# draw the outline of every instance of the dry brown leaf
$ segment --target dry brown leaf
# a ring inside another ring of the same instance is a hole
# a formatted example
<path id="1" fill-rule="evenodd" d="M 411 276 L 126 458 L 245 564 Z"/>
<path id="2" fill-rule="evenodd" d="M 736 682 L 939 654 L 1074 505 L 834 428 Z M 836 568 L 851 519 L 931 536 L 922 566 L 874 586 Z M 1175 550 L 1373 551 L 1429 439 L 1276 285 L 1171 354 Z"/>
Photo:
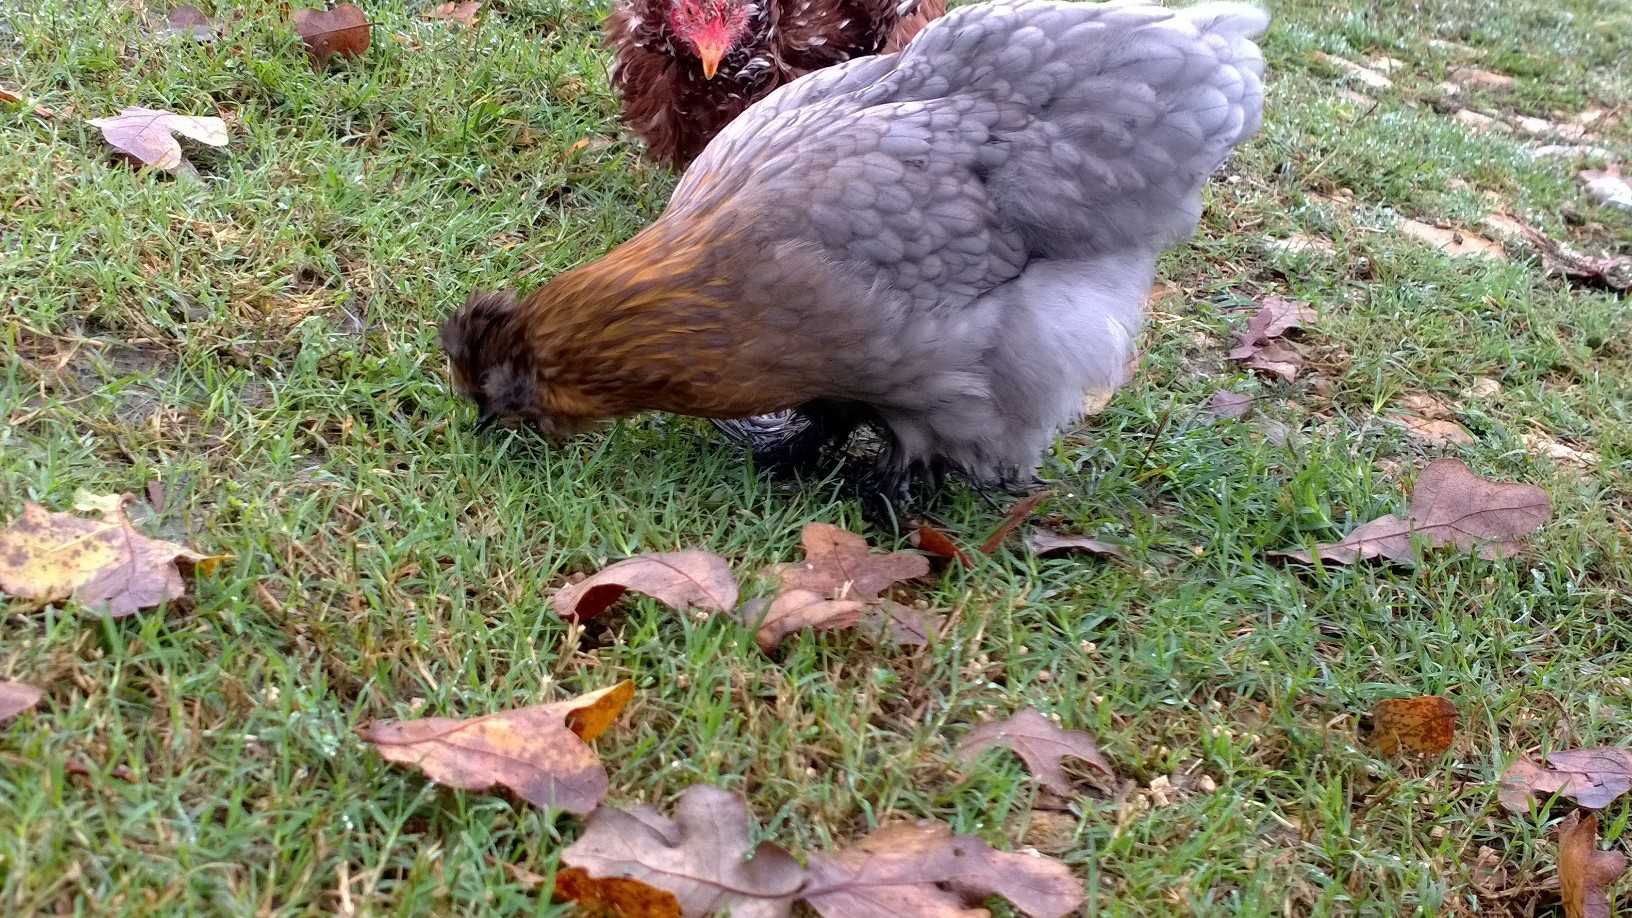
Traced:
<path id="1" fill-rule="evenodd" d="M 1464 87 L 1497 91 L 1509 90 L 1516 85 L 1516 80 L 1511 76 L 1477 68 L 1458 68 L 1451 73 L 1451 79 Z"/>
<path id="2" fill-rule="evenodd" d="M 430 20 L 440 20 L 454 22 L 467 26 L 474 26 L 476 22 L 476 15 L 484 4 L 478 0 L 465 0 L 465 2 L 456 2 L 449 0 L 422 14 L 423 18 Z"/>
<path id="3" fill-rule="evenodd" d="M 1203 413 L 1226 419 L 1240 419 L 1245 417 L 1253 406 L 1255 400 L 1252 396 L 1223 390 L 1219 390 L 1214 393 L 1202 409 Z"/>
<path id="4" fill-rule="evenodd" d="M 1612 901 L 1607 889 L 1628 867 L 1627 857 L 1618 851 L 1598 850 L 1597 814 L 1589 814 L 1584 820 L 1578 810 L 1570 814 L 1559 826 L 1558 872 L 1562 899 L 1566 918 L 1610 918 L 1613 912 Z"/>
<path id="5" fill-rule="evenodd" d="M 1453 256 L 1475 256 L 1505 259 L 1505 251 L 1501 244 L 1470 232 L 1438 227 L 1400 216 L 1396 221 L 1396 228 L 1408 235 Z"/>
<path id="6" fill-rule="evenodd" d="M 41 689 L 23 683 L 0 680 L 0 722 L 7 720 L 35 706 L 44 697 Z"/>
<path id="7" fill-rule="evenodd" d="M 760 608 L 764 608 L 764 618 L 759 622 L 755 635 L 756 642 L 766 653 L 776 649 L 789 634 L 806 629 L 834 630 L 856 626 L 861 620 L 867 604 L 857 600 L 831 600 L 809 590 L 788 590 L 777 596 L 766 605 L 761 601 L 745 609 L 744 620 L 752 626 Z"/>
<path id="8" fill-rule="evenodd" d="M 973 565 L 973 559 L 949 536 L 933 525 L 920 521 L 914 525 L 914 530 L 909 536 L 909 543 L 915 548 L 928 554 L 966 566 Z"/>
<path id="9" fill-rule="evenodd" d="M 1232 360 L 1244 361 L 1248 368 L 1270 373 L 1290 382 L 1295 379 L 1303 364 L 1302 356 L 1280 339 L 1288 332 L 1314 320 L 1316 313 L 1305 304 L 1273 295 L 1264 298 L 1259 309 L 1250 319 L 1228 356 Z"/>
<path id="10" fill-rule="evenodd" d="M 1447 443 L 1471 444 L 1476 442 L 1475 438 L 1467 431 L 1454 421 L 1426 418 L 1413 415 L 1390 415 L 1387 420 L 1406 429 L 1413 437 L 1431 445 L 1443 445 Z"/>
<path id="11" fill-rule="evenodd" d="M 566 701 L 543 704 L 469 719 L 433 718 L 369 725 L 357 731 L 362 739 L 375 745 L 386 760 L 417 767 L 438 784 L 469 790 L 484 790 L 500 784 L 536 806 L 583 814 L 594 810 L 608 791 L 607 773 L 588 743 L 606 729 L 634 695 L 633 682 L 622 683 Z"/>
<path id="12" fill-rule="evenodd" d="M 343 2 L 328 10 L 306 9 L 296 10 L 294 14 L 295 30 L 305 43 L 317 68 L 323 69 L 334 56 L 358 57 L 368 50 L 371 40 L 371 25 L 362 11 L 352 3 Z"/>
<path id="13" fill-rule="evenodd" d="M 1623 176 L 1620 163 L 1611 163 L 1602 170 L 1586 170 L 1579 173 L 1588 193 L 1599 202 L 1623 210 L 1632 210 L 1632 187 Z"/>
<path id="14" fill-rule="evenodd" d="M 1042 555 L 1070 551 L 1080 551 L 1113 557 L 1122 560 L 1127 560 L 1126 552 L 1117 546 L 1091 537 L 1075 534 L 1063 534 L 1044 527 L 1036 527 L 1027 538 L 1028 546 L 1034 555 Z"/>
<path id="15" fill-rule="evenodd" d="M 1041 491 L 1027 496 L 1013 505 L 999 524 L 980 545 L 979 550 L 982 554 L 990 555 L 996 552 L 1016 529 L 1035 512 L 1042 502 L 1053 494 L 1048 491 Z"/>
<path id="16" fill-rule="evenodd" d="M 116 151 L 146 165 L 166 171 L 177 171 L 185 161 L 180 145 L 174 135 L 180 134 L 196 141 L 214 146 L 223 146 L 229 141 L 225 121 L 217 117 L 194 117 L 140 107 L 128 107 L 114 117 L 91 119 L 88 123 L 100 129 L 106 142 Z"/>
<path id="17" fill-rule="evenodd" d="M 1525 434 L 1523 440 L 1527 449 L 1533 453 L 1546 456 L 1554 461 L 1586 468 L 1596 467 L 1601 458 L 1597 453 L 1586 450 L 1580 450 L 1539 434 Z"/>
<path id="18" fill-rule="evenodd" d="M 1032 515 L 1040 504 L 1052 494 L 1047 491 L 1041 491 L 1027 496 L 1014 504 L 999 523 L 977 549 L 979 553 L 990 556 L 998 550 L 1018 526 Z M 929 554 L 966 566 L 974 564 L 974 556 L 967 552 L 953 539 L 937 528 L 927 523 L 918 522 L 909 542 L 916 548 Z"/>
<path id="19" fill-rule="evenodd" d="M 25 506 L 23 516 L 0 533 L 0 591 L 22 598 L 51 602 L 72 598 L 90 608 L 119 618 L 185 595 L 184 575 L 196 570 L 207 575 L 219 561 L 171 542 L 147 538 L 132 528 L 122 509 L 125 497 L 98 521 L 50 511 L 32 503 Z"/>
<path id="20" fill-rule="evenodd" d="M 834 599 L 852 598 L 874 599 L 895 583 L 923 576 L 929 572 L 929 561 L 923 555 L 905 552 L 874 554 L 864 538 L 833 525 L 819 522 L 806 525 L 800 540 L 808 557 L 801 563 L 776 565 L 768 570 L 769 578 L 779 580 L 783 591 L 803 589 Z"/>
<path id="21" fill-rule="evenodd" d="M 1076 911 L 1086 898 L 1080 884 L 1063 863 L 1045 857 L 996 851 L 974 836 L 953 836 L 945 824 L 929 821 L 881 827 L 853 848 L 831 853 L 813 853 L 810 857 L 810 880 L 801 897 L 824 918 L 879 918 L 884 915 L 911 918 L 975 918 L 989 914 L 977 905 L 994 893 L 1003 896 L 1022 913 L 1033 918 L 1061 918 Z"/>
<path id="22" fill-rule="evenodd" d="M 713 611 L 726 611 L 736 607 L 738 588 L 727 561 L 715 553 L 701 550 L 688 550 L 679 552 L 646 554 L 619 561 L 579 583 L 564 586 L 555 594 L 554 604 L 559 615 L 568 620 L 585 621 L 605 611 L 631 590 L 650 596 L 678 611 L 695 608 Z"/>
<path id="23" fill-rule="evenodd" d="M 10 89 L 4 86 L 0 86 L 0 102 L 11 103 L 18 103 L 22 102 L 22 97 L 18 91 Z"/>
<path id="24" fill-rule="evenodd" d="M 1298 233 L 1292 233 L 1283 239 L 1270 239 L 1262 241 L 1263 246 L 1273 252 L 1292 255 L 1313 254 L 1327 256 L 1336 255 L 1336 246 L 1331 240 Z"/>
<path id="25" fill-rule="evenodd" d="M 1386 699 L 1378 703 L 1373 712 L 1373 741 L 1384 756 L 1393 756 L 1402 750 L 1421 755 L 1440 755 L 1450 748 L 1455 738 L 1457 715 L 1455 706 L 1445 698 L 1438 696 L 1423 696 L 1415 698 Z"/>
<path id="26" fill-rule="evenodd" d="M 562 853 L 563 862 L 584 872 L 589 880 L 622 879 L 673 893 L 685 918 L 708 918 L 728 911 L 735 918 L 785 918 L 805 879 L 805 872 L 791 855 L 770 841 L 752 845 L 752 818 L 742 797 L 711 787 L 695 784 L 682 792 L 672 821 L 648 806 L 637 806 L 627 811 L 601 806 L 590 819 L 583 835 Z M 637 887 L 623 885 L 620 891 L 609 886 L 585 884 L 581 892 L 592 897 L 582 904 L 616 908 L 626 904 L 615 896 L 640 892 Z"/>
<path id="27" fill-rule="evenodd" d="M 176 8 L 169 13 L 164 26 L 158 29 L 156 34 L 161 37 L 186 36 L 202 43 L 211 43 L 219 36 L 222 24 L 219 20 L 210 19 L 195 6 L 188 4 Z"/>
<path id="28" fill-rule="evenodd" d="M 904 604 L 888 600 L 879 600 L 868 605 L 861 621 L 861 628 L 899 646 L 922 646 L 927 645 L 930 634 L 939 630 L 943 623 L 939 616 L 919 611 Z"/>
<path id="29" fill-rule="evenodd" d="M 638 880 L 619 877 L 594 878 L 586 871 L 576 867 L 565 867 L 557 871 L 552 896 L 557 901 L 570 901 L 578 905 L 574 918 L 592 918 L 597 915 L 606 918 L 683 918 L 684 914 L 678 897 L 672 892 L 652 886 Z"/>
<path id="30" fill-rule="evenodd" d="M 1034 709 L 1028 708 L 1020 711 L 1005 721 L 984 723 L 971 730 L 959 744 L 958 756 L 968 762 L 984 750 L 993 747 L 1010 748 L 1023 759 L 1030 770 L 1044 786 L 1062 795 L 1073 794 L 1073 785 L 1060 763 L 1063 757 L 1078 758 L 1097 768 L 1107 776 L 1115 776 L 1109 763 L 1099 751 L 1095 739 L 1087 732 L 1063 730 Z"/>
<path id="31" fill-rule="evenodd" d="M 1417 560 L 1412 537 L 1417 536 L 1432 548 L 1451 544 L 1464 551 L 1476 547 L 1478 556 L 1487 560 L 1511 557 L 1521 550 L 1519 537 L 1541 527 L 1551 516 L 1550 498 L 1544 490 L 1531 485 L 1495 482 L 1476 475 L 1458 459 L 1440 459 L 1429 465 L 1419 476 L 1407 520 L 1389 514 L 1359 526 L 1340 542 L 1321 545 L 1312 551 L 1299 550 L 1272 554 L 1311 563 L 1316 555 L 1326 562 L 1346 563 L 1381 556 L 1402 564 Z"/>
<path id="32" fill-rule="evenodd" d="M 1544 760 L 1549 767 L 1544 767 L 1526 758 L 1516 760 L 1502 778 L 1498 788 L 1498 800 L 1504 808 L 1514 812 L 1527 812 L 1533 800 L 1545 800 L 1558 793 L 1582 806 L 1591 809 L 1600 809 L 1632 789 L 1632 750 L 1616 747 L 1598 747 L 1585 749 L 1557 751 L 1548 754 Z"/>

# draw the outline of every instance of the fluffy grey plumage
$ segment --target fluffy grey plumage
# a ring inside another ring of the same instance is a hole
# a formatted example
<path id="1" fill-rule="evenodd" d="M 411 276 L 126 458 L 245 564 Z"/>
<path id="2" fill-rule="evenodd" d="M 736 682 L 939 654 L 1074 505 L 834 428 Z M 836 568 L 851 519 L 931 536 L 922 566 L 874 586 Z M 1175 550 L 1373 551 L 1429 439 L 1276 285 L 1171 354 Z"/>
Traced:
<path id="1" fill-rule="evenodd" d="M 777 457 L 795 459 L 845 437 L 858 422 L 878 425 L 889 443 L 879 465 L 885 484 L 897 485 L 919 471 L 959 470 L 981 487 L 1028 480 L 1051 437 L 1078 414 L 1083 392 L 1122 384 L 1159 253 L 1194 232 L 1206 178 L 1261 122 L 1263 60 L 1251 39 L 1267 26 L 1267 14 L 1252 6 L 1221 2 L 1173 11 L 1141 3 L 1084 4 L 1022 0 L 962 7 L 927 28 L 900 53 L 855 60 L 807 75 L 776 91 L 729 125 L 690 167 L 661 219 L 600 261 L 563 275 L 522 301 L 484 299 L 455 315 L 444 330 L 462 389 L 491 407 L 523 399 L 529 407 L 504 418 L 566 431 L 591 419 L 653 409 L 724 419 L 797 409 L 797 421 L 737 428 Z"/>
<path id="2" fill-rule="evenodd" d="M 754 170 L 733 205 L 753 211 L 770 236 L 829 263 L 851 280 L 840 299 L 783 319 L 790 350 L 812 338 L 833 360 L 825 396 L 870 407 L 895 441 L 889 461 L 901 466 L 950 466 L 982 485 L 1011 483 L 1029 474 L 1054 434 L 1078 415 L 1084 391 L 1122 384 L 1160 251 L 1190 235 L 1199 220 L 1201 187 L 1233 147 L 1257 130 L 1262 114 L 1262 59 L 1251 39 L 1268 25 L 1262 9 L 1217 2 L 1175 11 L 1137 3 L 1097 5 L 1020 2 L 970 6 L 955 11 L 898 56 L 858 61 L 807 77 L 761 102 L 710 146 L 670 205 L 681 207 L 727 175 Z M 734 428 L 774 460 L 798 461 L 789 449 L 808 422 L 798 415 Z M 795 451 L 827 438 L 808 435 Z"/>

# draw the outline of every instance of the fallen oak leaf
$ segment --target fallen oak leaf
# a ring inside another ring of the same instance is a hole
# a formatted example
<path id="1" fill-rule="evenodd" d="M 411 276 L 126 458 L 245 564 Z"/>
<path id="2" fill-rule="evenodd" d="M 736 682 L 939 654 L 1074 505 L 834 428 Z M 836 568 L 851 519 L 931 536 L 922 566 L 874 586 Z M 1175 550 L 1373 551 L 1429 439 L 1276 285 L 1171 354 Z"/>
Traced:
<path id="1" fill-rule="evenodd" d="M 581 582 L 564 586 L 555 594 L 553 601 L 559 615 L 568 620 L 584 621 L 602 613 L 631 590 L 650 596 L 678 611 L 694 608 L 715 611 L 728 611 L 736 606 L 739 592 L 728 563 L 719 555 L 703 550 L 689 550 L 677 552 L 645 554 L 617 562 Z"/>
<path id="2" fill-rule="evenodd" d="M 208 575 L 220 558 L 207 556 L 167 541 L 148 538 L 136 531 L 123 513 L 124 497 L 98 520 L 49 511 L 36 504 L 26 504 L 22 517 L 0 532 L 0 590 L 13 596 L 50 603 L 72 598 L 90 608 L 118 618 L 183 597 L 185 591 L 184 574 L 196 571 Z"/>
<path id="3" fill-rule="evenodd" d="M 476 22 L 476 14 L 484 4 L 478 0 L 467 0 L 460 2 L 449 0 L 423 13 L 422 18 L 429 20 L 438 20 L 456 22 L 465 26 L 474 26 Z"/>
<path id="4" fill-rule="evenodd" d="M 1632 750 L 1616 747 L 1598 747 L 1585 749 L 1554 751 L 1543 757 L 1546 767 L 1522 757 L 1515 761 L 1501 779 L 1497 794 L 1499 803 L 1510 812 L 1528 812 L 1532 801 L 1561 795 L 1586 808 L 1598 809 L 1608 805 L 1632 789 Z"/>
<path id="5" fill-rule="evenodd" d="M 1559 826 L 1558 876 L 1566 918 L 1610 918 L 1613 912 L 1611 899 L 1606 888 L 1627 870 L 1628 862 L 1625 855 L 1617 851 L 1600 850 L 1597 846 L 1597 814 L 1589 814 L 1583 819 L 1579 811 L 1573 811 Z"/>
<path id="6" fill-rule="evenodd" d="M 1280 339 L 1288 332 L 1302 327 L 1304 323 L 1314 321 L 1316 314 L 1304 303 L 1273 295 L 1264 298 L 1259 309 L 1250 319 L 1228 355 L 1229 360 L 1244 361 L 1248 368 L 1273 374 L 1289 382 L 1294 380 L 1303 364 L 1302 356 Z"/>
<path id="7" fill-rule="evenodd" d="M 1476 547 L 1478 556 L 1490 561 L 1514 556 L 1521 550 L 1518 537 L 1541 527 L 1550 519 L 1551 501 L 1545 490 L 1532 485 L 1497 482 L 1477 476 L 1459 459 L 1440 459 L 1428 465 L 1419 476 L 1406 520 L 1389 514 L 1361 525 L 1339 542 L 1319 545 L 1313 550 L 1292 550 L 1271 554 L 1312 564 L 1316 555 L 1324 561 L 1347 563 L 1382 556 L 1399 563 L 1409 563 L 1417 559 L 1413 537 L 1421 538 L 1430 548 L 1452 545 L 1463 551 Z"/>
<path id="8" fill-rule="evenodd" d="M 859 623 L 867 604 L 857 600 L 831 600 L 809 590 L 796 589 L 782 592 L 767 604 L 762 601 L 748 605 L 744 611 L 744 620 L 751 625 L 763 609 L 755 634 L 756 642 L 766 653 L 776 649 L 789 634 L 806 629 L 833 630 L 852 627 Z"/>
<path id="9" fill-rule="evenodd" d="M 967 567 L 974 565 L 974 557 L 939 529 L 924 522 L 918 522 L 910 538 L 911 544 L 917 549 Z M 1029 495 L 1015 503 L 1000 522 L 977 549 L 979 553 L 989 556 L 995 553 L 1017 527 L 1034 513 L 1036 509 L 1053 492 L 1043 491 Z"/>
<path id="10" fill-rule="evenodd" d="M 1228 419 L 1242 419 L 1249 412 L 1255 400 L 1252 396 L 1220 389 L 1214 393 L 1203 407 L 1202 411 L 1213 416 Z"/>
<path id="11" fill-rule="evenodd" d="M 1372 741 L 1385 756 L 1392 756 L 1403 750 L 1422 755 L 1439 755 L 1448 750 L 1454 741 L 1456 728 L 1456 708 L 1451 702 L 1441 696 L 1421 696 L 1414 698 L 1385 699 L 1377 704 L 1372 714 L 1373 724 Z"/>
<path id="12" fill-rule="evenodd" d="M 208 145 L 220 147 L 228 143 L 227 129 L 224 120 L 211 116 L 198 117 L 139 107 L 126 107 L 116 116 L 92 119 L 88 123 L 100 130 L 106 142 L 116 151 L 146 165 L 166 171 L 177 171 L 185 161 L 180 145 L 174 135 L 179 134 Z"/>
<path id="13" fill-rule="evenodd" d="M 883 638 L 898 646 L 924 646 L 928 644 L 930 632 L 940 630 L 942 622 L 939 616 L 923 613 L 907 605 L 890 600 L 881 600 L 867 606 L 861 621 L 862 628 Z"/>
<path id="14" fill-rule="evenodd" d="M 1124 561 L 1129 560 L 1126 552 L 1119 547 L 1107 542 L 1087 536 L 1074 534 L 1063 534 L 1044 527 L 1038 527 L 1032 530 L 1027 540 L 1028 546 L 1034 555 L 1038 556 L 1069 551 L 1080 551 L 1113 557 Z"/>
<path id="15" fill-rule="evenodd" d="M 980 546 L 979 551 L 987 556 L 995 553 L 1007 539 L 1010 534 L 1035 512 L 1042 502 L 1053 494 L 1049 491 L 1041 491 L 1029 495 L 1012 506 L 1000 523 Z"/>
<path id="16" fill-rule="evenodd" d="M 628 681 L 569 700 L 538 705 L 464 720 L 439 717 L 368 725 L 358 730 L 360 738 L 374 745 L 386 760 L 416 767 L 437 784 L 479 792 L 500 784 L 537 807 L 562 809 L 579 815 L 594 811 L 608 790 L 607 773 L 588 743 L 606 729 L 634 695 L 634 684 Z"/>
<path id="17" fill-rule="evenodd" d="M 825 918 L 875 918 L 882 915 L 975 918 L 988 914 L 977 905 L 993 893 L 1002 895 L 1030 918 L 1060 918 L 1077 910 L 1086 898 L 1081 886 L 1065 865 L 1050 858 L 995 851 L 975 836 L 953 836 L 944 823 L 927 821 L 881 827 L 854 847 L 831 853 L 819 852 L 810 854 L 810 879 L 800 898 Z"/>
<path id="18" fill-rule="evenodd" d="M 1387 416 L 1387 421 L 1402 427 L 1414 437 L 1432 445 L 1443 445 L 1447 443 L 1454 443 L 1466 445 L 1477 442 L 1473 436 L 1460 425 L 1451 420 L 1427 418 L 1415 415 L 1403 414 Z"/>
<path id="19" fill-rule="evenodd" d="M 967 553 L 950 537 L 934 526 L 921 521 L 915 524 L 913 532 L 909 535 L 909 544 L 921 551 L 967 567 L 974 563 L 972 557 Z"/>
<path id="20" fill-rule="evenodd" d="M 1009 748 L 1022 758 L 1032 772 L 1044 786 L 1062 795 L 1073 794 L 1072 783 L 1061 765 L 1061 760 L 1066 757 L 1078 758 L 1098 769 L 1107 776 L 1115 776 L 1109 763 L 1099 751 L 1094 737 L 1086 732 L 1063 730 L 1033 708 L 1025 708 L 1004 721 L 983 723 L 971 730 L 958 745 L 958 757 L 971 762 L 980 752 L 993 747 Z"/>
<path id="21" fill-rule="evenodd" d="M 752 846 L 752 818 L 741 796 L 705 785 L 693 785 L 682 792 L 672 820 L 648 806 L 636 806 L 627 811 L 603 806 L 592 815 L 581 837 L 561 853 L 562 861 L 592 880 L 620 879 L 671 893 L 678 901 L 682 918 L 706 918 L 729 911 L 733 918 L 785 918 L 805 879 L 805 871 L 787 851 L 767 840 Z M 619 909 L 623 904 L 618 895 L 644 894 L 636 886 L 586 883 L 568 890 L 589 897 L 583 904 Z"/>
<path id="22" fill-rule="evenodd" d="M 673 892 L 655 887 L 639 880 L 619 877 L 595 878 L 579 867 L 563 867 L 557 871 L 552 892 L 553 900 L 575 902 L 580 909 L 574 914 L 614 916 L 618 918 L 684 918 L 685 914 L 678 898 Z"/>
<path id="23" fill-rule="evenodd" d="M 32 708 L 44 697 L 41 689 L 19 682 L 0 680 L 0 723 Z"/>
<path id="24" fill-rule="evenodd" d="M 1446 254 L 1459 257 L 1468 256 L 1487 257 L 1506 260 L 1505 250 L 1501 244 L 1469 231 L 1444 228 L 1399 216 L 1396 220 L 1396 228 L 1405 234 L 1438 249 Z"/>
<path id="25" fill-rule="evenodd" d="M 800 536 L 807 556 L 803 563 L 774 565 L 767 570 L 768 578 L 780 581 L 782 591 L 804 589 L 835 599 L 849 598 L 876 599 L 886 589 L 898 582 L 923 576 L 929 573 L 929 561 L 923 555 L 905 552 L 874 554 L 863 537 L 827 523 L 816 522 L 807 525 Z"/>
<path id="26" fill-rule="evenodd" d="M 334 56 L 357 57 L 367 51 L 371 42 L 371 25 L 361 10 L 352 3 L 343 2 L 328 10 L 306 9 L 296 10 L 294 14 L 295 31 L 304 42 L 318 69 L 324 68 Z"/>

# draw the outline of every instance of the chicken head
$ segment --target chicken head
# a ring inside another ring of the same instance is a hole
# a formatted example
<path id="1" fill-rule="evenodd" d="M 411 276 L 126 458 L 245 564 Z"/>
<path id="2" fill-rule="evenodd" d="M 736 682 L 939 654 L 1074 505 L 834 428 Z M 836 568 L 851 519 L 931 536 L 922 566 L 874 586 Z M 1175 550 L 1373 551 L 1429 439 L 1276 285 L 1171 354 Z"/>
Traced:
<path id="1" fill-rule="evenodd" d="M 742 0 L 672 0 L 667 19 L 671 29 L 699 59 L 705 78 L 712 79 L 718 70 L 719 64 L 743 36 L 748 22 L 748 10 Z"/>

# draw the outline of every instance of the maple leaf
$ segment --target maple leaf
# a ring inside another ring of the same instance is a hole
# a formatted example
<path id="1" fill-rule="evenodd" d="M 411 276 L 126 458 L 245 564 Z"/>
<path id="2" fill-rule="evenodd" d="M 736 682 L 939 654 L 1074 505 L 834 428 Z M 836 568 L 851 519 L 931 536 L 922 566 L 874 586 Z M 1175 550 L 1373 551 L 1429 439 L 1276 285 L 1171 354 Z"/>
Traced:
<path id="1" fill-rule="evenodd" d="M 1073 792 L 1072 783 L 1061 765 L 1061 759 L 1068 756 L 1084 760 L 1108 776 L 1114 776 L 1114 771 L 1098 749 L 1095 739 L 1087 732 L 1063 730 L 1034 709 L 1026 708 L 1004 721 L 980 724 L 970 731 L 959 744 L 958 756 L 967 761 L 975 758 L 980 752 L 993 747 L 1009 748 L 1021 757 L 1043 785 L 1059 794 L 1068 795 Z"/>
<path id="2" fill-rule="evenodd" d="M 608 775 L 588 743 L 606 729 L 635 693 L 633 683 L 625 682 L 569 700 L 539 705 L 469 719 L 431 718 L 369 725 L 358 730 L 359 737 L 375 746 L 388 761 L 416 766 L 438 784 L 469 790 L 483 790 L 500 784 L 538 807 L 554 807 L 582 815 L 595 809 L 608 790 Z"/>
<path id="3" fill-rule="evenodd" d="M 35 706 L 43 698 L 43 693 L 40 689 L 23 683 L 0 680 L 0 721 L 5 721 Z"/>
<path id="4" fill-rule="evenodd" d="M 1599 747 L 1583 749 L 1555 751 L 1545 755 L 1546 768 L 1522 756 L 1514 762 L 1503 776 L 1498 789 L 1498 800 L 1504 808 L 1514 812 L 1527 812 L 1533 800 L 1559 794 L 1586 808 L 1595 809 L 1604 807 L 1632 789 L 1632 750 L 1615 747 Z"/>
<path id="5" fill-rule="evenodd" d="M 1078 909 L 1086 896 L 1066 866 L 1049 858 L 996 851 L 974 836 L 954 836 L 943 823 L 928 821 L 882 827 L 852 848 L 833 853 L 813 853 L 810 857 L 810 881 L 800 897 L 825 918 L 874 918 L 885 915 L 918 918 L 974 918 L 988 914 L 976 905 L 994 893 L 1001 894 L 1023 913 L 1034 918 L 1059 918 Z"/>
<path id="6" fill-rule="evenodd" d="M 140 107 L 127 107 L 114 117 L 91 119 L 88 123 L 100 129 L 107 144 L 117 151 L 148 166 L 171 172 L 180 169 L 185 161 L 180 145 L 174 135 L 180 134 L 196 141 L 214 146 L 223 146 L 229 141 L 225 122 L 217 117 L 196 117 Z"/>
<path id="7" fill-rule="evenodd" d="M 1378 703 L 1373 712 L 1373 741 L 1384 755 L 1391 756 L 1402 750 L 1424 755 L 1438 755 L 1448 750 L 1454 741 L 1456 726 L 1456 707 L 1441 696 L 1422 696 L 1417 698 L 1386 699 Z"/>
<path id="8" fill-rule="evenodd" d="M 704 785 L 694 785 L 683 791 L 671 820 L 649 806 L 637 806 L 627 811 L 602 806 L 590 819 L 582 836 L 562 853 L 563 862 L 584 872 L 586 880 L 616 879 L 635 882 L 674 894 L 684 918 L 706 918 L 729 911 L 733 918 L 785 918 L 805 879 L 805 872 L 788 852 L 771 842 L 751 843 L 752 817 L 740 796 Z M 644 895 L 636 885 L 580 883 L 556 890 L 581 904 L 621 909 L 623 896 Z"/>
<path id="9" fill-rule="evenodd" d="M 371 26 L 363 12 L 352 3 L 343 2 L 328 10 L 306 9 L 296 10 L 294 14 L 295 30 L 306 44 L 317 68 L 322 70 L 334 56 L 353 57 L 361 56 L 369 48 L 371 40 Z"/>
<path id="10" fill-rule="evenodd" d="M 739 592 L 728 563 L 719 555 L 704 550 L 689 550 L 678 552 L 645 554 L 617 562 L 581 582 L 564 586 L 555 594 L 554 601 L 558 614 L 569 620 L 584 621 L 603 613 L 630 590 L 650 596 L 678 611 L 694 608 L 724 612 L 736 606 Z"/>
<path id="11" fill-rule="evenodd" d="M 1613 910 L 1607 887 L 1627 869 L 1628 860 L 1621 852 L 1598 850 L 1597 845 L 1597 814 L 1590 814 L 1583 819 L 1579 811 L 1574 811 L 1559 826 L 1558 876 L 1566 918 L 1610 918 Z"/>
<path id="12" fill-rule="evenodd" d="M 1281 340 L 1286 333 L 1314 320 L 1316 313 L 1305 304 L 1273 295 L 1264 298 L 1258 311 L 1250 319 L 1228 356 L 1232 360 L 1243 361 L 1247 367 L 1276 375 L 1289 382 L 1294 380 L 1303 364 L 1302 356 Z"/>
<path id="13" fill-rule="evenodd" d="M 1476 547 L 1478 556 L 1487 560 L 1511 557 L 1522 549 L 1518 537 L 1539 528 L 1550 518 L 1551 506 L 1547 492 L 1533 485 L 1495 482 L 1478 476 L 1458 459 L 1442 459 L 1430 464 L 1419 476 L 1406 520 L 1390 514 L 1361 525 L 1339 542 L 1319 545 L 1312 551 L 1301 550 L 1274 552 L 1276 556 L 1312 563 L 1315 557 L 1342 564 L 1381 556 L 1401 564 L 1416 561 L 1415 536 L 1431 547 L 1454 546 L 1463 551 Z"/>
<path id="14" fill-rule="evenodd" d="M 208 574 L 220 559 L 208 557 L 171 542 L 148 538 L 137 532 L 123 513 L 128 495 L 119 497 L 100 521 L 49 511 L 33 503 L 25 505 L 22 517 L 0 533 L 0 590 L 13 596 L 50 602 L 71 598 L 92 609 L 120 618 L 185 595 L 184 574 L 196 570 Z"/>

